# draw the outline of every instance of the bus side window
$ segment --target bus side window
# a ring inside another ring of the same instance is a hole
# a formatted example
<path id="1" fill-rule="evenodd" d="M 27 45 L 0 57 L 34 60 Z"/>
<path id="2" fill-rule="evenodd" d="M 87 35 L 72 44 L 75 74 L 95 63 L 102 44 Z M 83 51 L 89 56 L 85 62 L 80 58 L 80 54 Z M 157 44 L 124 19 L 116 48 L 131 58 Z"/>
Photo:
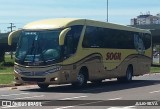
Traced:
<path id="1" fill-rule="evenodd" d="M 144 43 L 145 49 L 147 49 L 151 47 L 151 35 L 147 33 L 143 34 L 143 35 L 142 39 Z"/>
<path id="2" fill-rule="evenodd" d="M 144 43 L 142 39 L 143 35 L 142 33 L 135 33 L 134 36 L 134 43 L 135 47 L 139 54 L 144 54 L 144 52 L 145 48 Z"/>
<path id="3" fill-rule="evenodd" d="M 99 30 L 98 32 L 99 28 L 97 27 L 88 26 L 86 29 L 84 36 L 83 43 L 82 41 L 82 46 L 85 48 L 98 48 L 101 46 L 99 45 L 103 43 L 100 41 L 99 34 Z"/>

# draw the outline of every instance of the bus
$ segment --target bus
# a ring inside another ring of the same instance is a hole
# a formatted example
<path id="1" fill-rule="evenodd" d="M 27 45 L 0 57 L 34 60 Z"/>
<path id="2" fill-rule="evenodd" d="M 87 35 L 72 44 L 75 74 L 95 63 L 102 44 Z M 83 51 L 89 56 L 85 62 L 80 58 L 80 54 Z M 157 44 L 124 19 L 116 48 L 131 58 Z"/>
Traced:
<path id="1" fill-rule="evenodd" d="M 149 73 L 152 59 L 152 41 L 151 32 L 148 30 L 140 29 L 132 27 L 98 21 L 91 20 L 87 19 L 63 18 L 59 18 L 55 19 L 50 19 L 37 21 L 30 23 L 26 25 L 20 30 L 15 31 L 9 34 L 8 39 L 8 44 L 12 46 L 12 37 L 19 37 L 16 50 L 15 58 L 14 73 L 15 77 L 15 81 L 20 84 L 27 83 L 36 83 L 40 88 L 45 89 L 52 84 L 66 84 L 71 83 L 73 86 L 82 87 L 86 85 L 89 80 L 94 83 L 98 83 L 106 79 L 117 78 L 118 81 L 131 81 L 133 76 L 137 76 Z"/>

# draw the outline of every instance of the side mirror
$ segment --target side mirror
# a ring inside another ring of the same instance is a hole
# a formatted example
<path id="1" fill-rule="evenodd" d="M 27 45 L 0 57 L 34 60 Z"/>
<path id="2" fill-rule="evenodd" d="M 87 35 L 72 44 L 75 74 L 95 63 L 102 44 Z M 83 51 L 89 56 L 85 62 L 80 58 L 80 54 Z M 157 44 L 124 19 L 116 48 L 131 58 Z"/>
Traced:
<path id="1" fill-rule="evenodd" d="M 19 36 L 22 30 L 16 30 L 18 31 L 14 31 L 9 34 L 8 39 L 8 45 L 12 45 L 12 41 L 13 37 Z"/>
<path id="2" fill-rule="evenodd" d="M 59 45 L 64 45 L 64 43 L 65 37 L 69 30 L 70 32 L 71 28 L 67 28 L 63 30 L 62 30 L 59 36 Z"/>

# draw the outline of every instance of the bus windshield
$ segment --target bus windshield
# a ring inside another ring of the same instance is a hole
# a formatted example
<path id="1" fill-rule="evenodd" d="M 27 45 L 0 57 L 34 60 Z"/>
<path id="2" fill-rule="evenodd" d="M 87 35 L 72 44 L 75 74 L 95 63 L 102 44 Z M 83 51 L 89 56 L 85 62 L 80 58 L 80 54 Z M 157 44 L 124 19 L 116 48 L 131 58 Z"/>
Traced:
<path id="1" fill-rule="evenodd" d="M 61 51 L 59 44 L 59 35 L 61 31 L 59 30 L 54 30 L 50 31 L 22 31 L 19 41 L 17 50 L 16 51 L 16 56 L 15 54 L 16 59 L 22 62 L 27 62 L 31 63 L 38 62 L 43 62 L 54 61 L 60 59 L 61 55 L 60 51 Z"/>

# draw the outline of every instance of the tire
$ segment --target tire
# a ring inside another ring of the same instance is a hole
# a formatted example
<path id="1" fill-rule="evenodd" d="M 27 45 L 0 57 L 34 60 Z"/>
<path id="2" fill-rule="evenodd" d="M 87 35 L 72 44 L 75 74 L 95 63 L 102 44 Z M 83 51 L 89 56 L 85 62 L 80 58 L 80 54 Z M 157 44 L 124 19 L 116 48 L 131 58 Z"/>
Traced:
<path id="1" fill-rule="evenodd" d="M 38 86 L 42 89 L 43 89 L 43 90 L 48 88 L 49 84 L 47 84 L 37 83 Z"/>
<path id="2" fill-rule="evenodd" d="M 86 86 L 87 82 L 87 76 L 85 72 L 81 72 L 81 70 L 77 76 L 77 81 L 73 83 L 72 82 L 72 86 L 80 88 Z"/>
<path id="3" fill-rule="evenodd" d="M 133 72 L 133 68 L 129 66 L 127 69 L 126 74 L 125 81 L 129 82 L 132 81 Z"/>
<path id="4" fill-rule="evenodd" d="M 129 65 L 126 71 L 126 76 L 124 77 L 120 77 L 116 79 L 120 82 L 131 82 L 132 81 L 133 73 L 133 68 L 130 66 Z"/>

